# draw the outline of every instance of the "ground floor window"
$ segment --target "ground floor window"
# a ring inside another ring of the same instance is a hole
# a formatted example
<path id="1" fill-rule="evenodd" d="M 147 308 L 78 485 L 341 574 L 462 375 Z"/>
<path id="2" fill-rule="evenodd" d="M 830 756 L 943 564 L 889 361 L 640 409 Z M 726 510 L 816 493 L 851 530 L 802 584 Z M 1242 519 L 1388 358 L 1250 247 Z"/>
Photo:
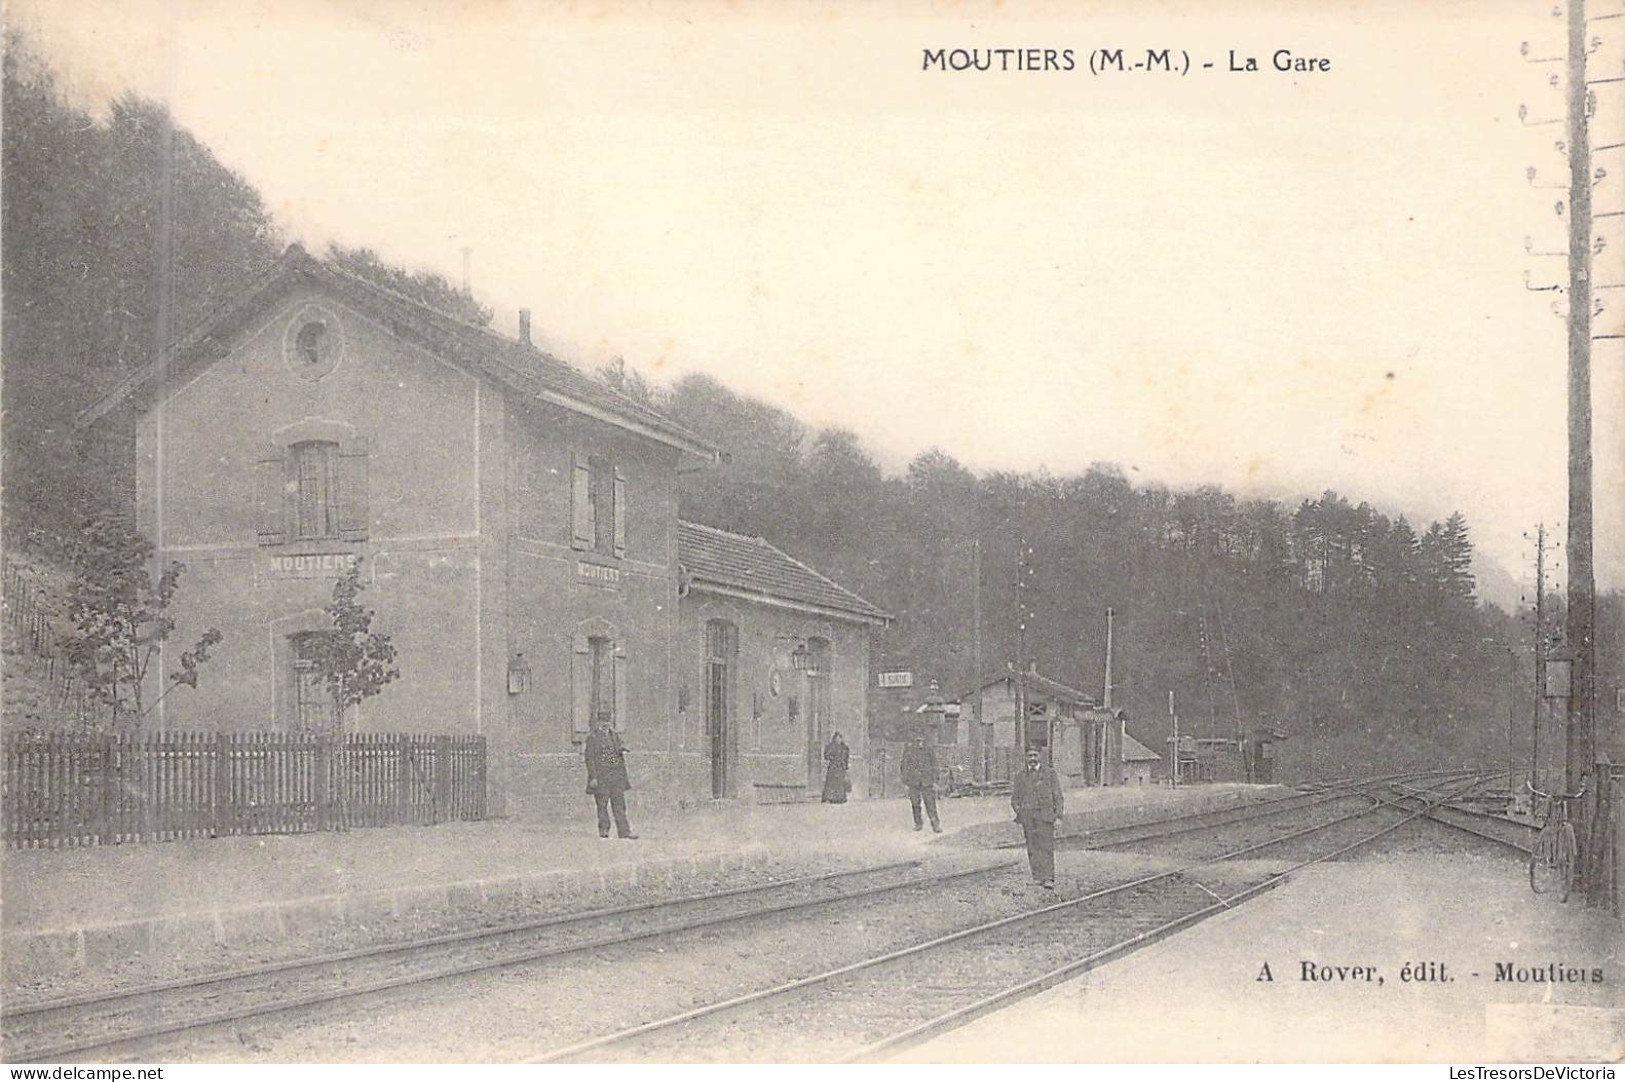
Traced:
<path id="1" fill-rule="evenodd" d="M 297 733 L 326 734 L 334 730 L 334 714 L 332 697 L 322 676 L 317 670 L 315 659 L 315 638 L 310 632 L 291 636 L 292 672 L 293 689 L 291 699 L 294 705 L 294 726 Z"/>
<path id="2" fill-rule="evenodd" d="M 583 741 L 595 724 L 602 722 L 619 731 L 626 722 L 627 697 L 626 690 L 627 669 L 625 644 L 616 638 L 611 630 L 607 633 L 575 635 L 574 640 L 571 680 L 573 701 L 572 712 L 572 740 Z"/>
<path id="3" fill-rule="evenodd" d="M 615 691 L 613 677 L 613 643 L 606 637 L 597 636 L 589 638 L 591 673 L 591 699 L 589 707 L 589 715 L 592 725 L 602 724 L 613 725 L 616 714 L 615 707 Z"/>

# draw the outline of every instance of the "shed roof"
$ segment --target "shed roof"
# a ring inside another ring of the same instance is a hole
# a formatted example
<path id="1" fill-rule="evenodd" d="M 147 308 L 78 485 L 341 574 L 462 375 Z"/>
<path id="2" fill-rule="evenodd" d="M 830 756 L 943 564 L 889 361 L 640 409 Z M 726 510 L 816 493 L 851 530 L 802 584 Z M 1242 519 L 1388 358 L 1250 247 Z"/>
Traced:
<path id="1" fill-rule="evenodd" d="M 1053 700 L 1091 708 L 1099 706 L 1098 700 L 1081 691 L 1032 671 L 1019 674 L 1026 686 Z M 1018 674 L 1012 667 L 988 677 L 959 697 L 963 699 L 996 684 L 1014 680 Z"/>
<path id="2" fill-rule="evenodd" d="M 620 392 L 541 349 L 458 318 L 317 259 L 295 243 L 249 287 L 174 344 L 158 360 L 141 368 L 80 414 L 80 424 L 90 424 L 133 395 L 153 388 L 164 376 L 184 377 L 226 355 L 231 337 L 246 326 L 257 313 L 277 302 L 292 289 L 304 286 L 320 289 L 379 319 L 393 333 L 461 367 L 474 370 L 515 391 L 641 433 L 706 459 L 715 459 L 718 451 L 703 439 L 664 414 Z"/>
<path id="3" fill-rule="evenodd" d="M 678 558 L 694 587 L 743 596 L 746 600 L 787 601 L 847 619 L 876 624 L 888 623 L 892 616 L 760 538 L 747 536 L 681 520 L 678 524 Z"/>
<path id="4" fill-rule="evenodd" d="M 1161 761 L 1162 757 L 1137 740 L 1132 734 L 1125 733 L 1123 738 L 1122 757 L 1124 762 L 1139 761 Z"/>

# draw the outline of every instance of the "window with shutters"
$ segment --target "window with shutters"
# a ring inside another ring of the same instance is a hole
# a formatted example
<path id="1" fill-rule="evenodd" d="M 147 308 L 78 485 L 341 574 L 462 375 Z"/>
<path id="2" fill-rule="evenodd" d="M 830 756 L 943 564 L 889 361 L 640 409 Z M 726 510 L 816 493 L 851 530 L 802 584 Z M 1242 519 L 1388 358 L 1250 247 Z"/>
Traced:
<path id="1" fill-rule="evenodd" d="M 338 497 L 339 484 L 336 475 L 337 445 L 326 441 L 307 441 L 292 446 L 292 482 L 289 487 L 294 504 L 294 536 L 299 539 L 329 538 L 337 536 L 339 516 Z"/>
<path id="2" fill-rule="evenodd" d="M 256 463 L 256 496 L 259 508 L 258 542 L 263 546 L 308 540 L 330 540 L 361 541 L 367 539 L 369 524 L 369 450 L 367 438 L 348 435 L 348 427 L 328 422 L 293 425 L 294 432 L 267 448 Z"/>
<path id="3" fill-rule="evenodd" d="M 605 456 L 576 454 L 574 462 L 572 499 L 573 505 L 573 545 L 576 549 L 619 558 L 626 555 L 626 522 L 625 477 L 621 470 Z"/>

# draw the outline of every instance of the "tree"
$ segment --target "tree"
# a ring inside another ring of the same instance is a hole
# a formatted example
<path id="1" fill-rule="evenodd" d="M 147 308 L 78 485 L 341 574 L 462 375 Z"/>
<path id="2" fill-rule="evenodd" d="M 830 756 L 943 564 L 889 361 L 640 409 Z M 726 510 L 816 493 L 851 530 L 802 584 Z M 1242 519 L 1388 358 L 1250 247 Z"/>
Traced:
<path id="1" fill-rule="evenodd" d="M 489 326 L 493 317 L 493 310 L 479 303 L 469 294 L 454 287 L 440 274 L 426 271 L 413 272 L 388 264 L 373 250 L 367 247 L 349 248 L 329 243 L 325 258 L 330 266 L 364 279 L 461 320 L 482 327 Z"/>
<path id="2" fill-rule="evenodd" d="M 1470 603 L 1474 597 L 1475 578 L 1471 570 L 1473 551 L 1465 518 L 1458 510 L 1448 517 L 1442 527 L 1435 556 L 1437 563 L 1434 573 L 1446 595 L 1457 600 Z"/>
<path id="3" fill-rule="evenodd" d="M 134 506 L 133 418 L 118 410 L 87 433 L 74 427 L 79 412 L 249 285 L 276 258 L 279 241 L 258 193 L 171 119 L 163 105 L 127 94 L 94 115 L 70 105 L 45 65 L 9 27 L 5 42 L 0 193 L 0 282 L 5 350 L 4 523 L 8 547 L 25 546 L 54 559 L 67 559 L 83 519 L 107 518 Z"/>
<path id="4" fill-rule="evenodd" d="M 332 699 L 334 736 L 342 732 L 345 713 L 350 708 L 379 693 L 401 674 L 394 666 L 396 652 L 389 635 L 372 631 L 375 612 L 362 606 L 359 599 L 366 587 L 361 578 L 360 559 L 334 585 L 331 601 L 325 610 L 333 623 L 331 628 L 308 633 L 304 643 L 303 659 L 309 662 L 316 677 L 322 681 Z"/>
<path id="5" fill-rule="evenodd" d="M 629 368 L 624 358 L 616 355 L 609 363 L 598 368 L 597 375 L 608 386 L 646 407 L 660 408 L 660 396 L 655 386 L 638 370 Z"/>
<path id="6" fill-rule="evenodd" d="M 148 541 L 112 522 L 92 523 L 77 547 L 75 577 L 69 590 L 68 617 L 75 629 L 59 642 L 70 665 L 79 673 L 91 694 L 110 708 L 114 728 L 137 729 L 150 711 L 177 686 L 196 688 L 200 669 L 223 637 L 218 629 L 209 628 L 191 648 L 179 654 L 178 667 L 167 675 L 163 690 L 148 704 L 144 693 L 153 662 L 161 657 L 163 646 L 177 625 L 169 613 L 185 565 L 172 560 L 154 584 L 147 566 L 154 548 Z"/>

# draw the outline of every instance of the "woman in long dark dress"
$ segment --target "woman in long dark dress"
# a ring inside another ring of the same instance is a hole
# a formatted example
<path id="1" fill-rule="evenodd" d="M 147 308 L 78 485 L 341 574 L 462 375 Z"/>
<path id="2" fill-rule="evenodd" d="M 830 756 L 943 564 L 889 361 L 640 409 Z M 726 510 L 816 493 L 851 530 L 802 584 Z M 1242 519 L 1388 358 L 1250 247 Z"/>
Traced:
<path id="1" fill-rule="evenodd" d="M 826 773 L 821 800 L 826 803 L 845 803 L 850 787 L 848 776 L 850 757 L 850 751 L 841 734 L 836 731 L 824 750 L 824 756 L 826 763 Z"/>

